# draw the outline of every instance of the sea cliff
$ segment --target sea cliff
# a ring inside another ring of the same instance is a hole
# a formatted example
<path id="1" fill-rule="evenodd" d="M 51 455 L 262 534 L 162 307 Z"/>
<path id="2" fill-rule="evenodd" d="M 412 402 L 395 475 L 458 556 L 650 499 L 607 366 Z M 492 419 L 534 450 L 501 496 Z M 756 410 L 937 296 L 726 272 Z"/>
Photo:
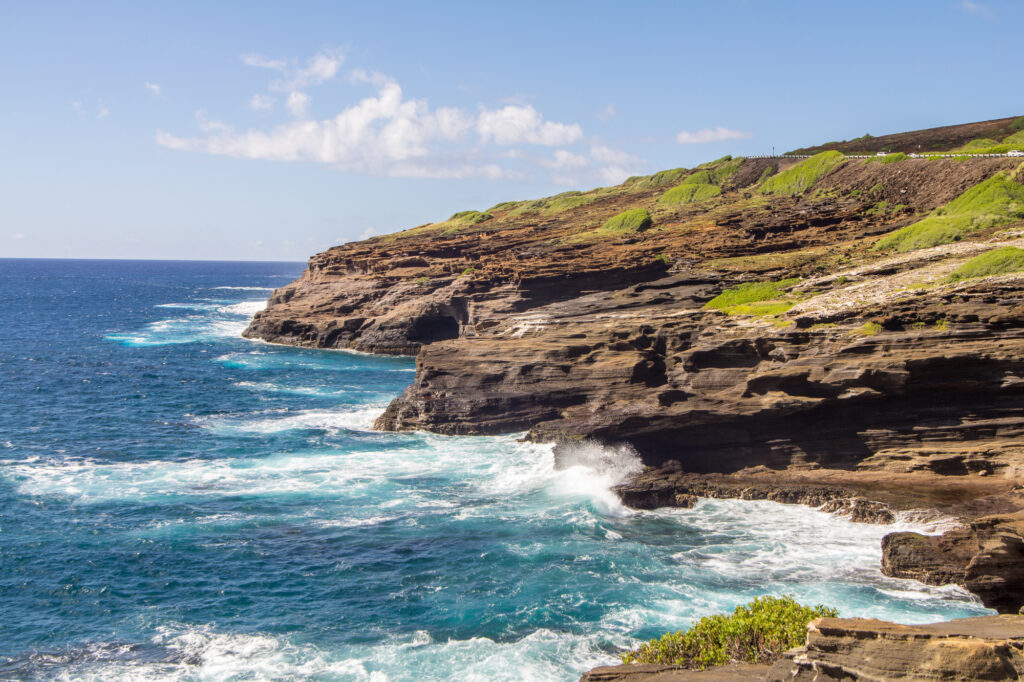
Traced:
<path id="1" fill-rule="evenodd" d="M 808 158 L 732 158 L 630 179 L 621 185 L 456 213 L 449 220 L 330 249 L 311 258 L 302 278 L 276 291 L 245 335 L 285 344 L 416 356 L 416 379 L 377 421 L 379 429 L 486 435 L 527 430 L 530 439 L 568 443 L 585 439 L 633 446 L 648 469 L 618 492 L 635 507 L 689 506 L 697 496 L 736 497 L 813 504 L 869 522 L 890 523 L 894 513 L 911 511 L 954 519 L 957 526 L 938 538 L 902 532 L 885 538 L 883 568 L 889 575 L 964 586 L 1001 613 L 1015 613 L 1024 603 L 1024 261 L 1024 166 L 1013 156 L 917 157 L 923 151 L 947 152 L 977 136 L 1000 139 L 1024 127 L 1024 119 L 1001 120 L 872 139 L 892 155 L 854 159 L 858 141 L 811 149 Z"/>

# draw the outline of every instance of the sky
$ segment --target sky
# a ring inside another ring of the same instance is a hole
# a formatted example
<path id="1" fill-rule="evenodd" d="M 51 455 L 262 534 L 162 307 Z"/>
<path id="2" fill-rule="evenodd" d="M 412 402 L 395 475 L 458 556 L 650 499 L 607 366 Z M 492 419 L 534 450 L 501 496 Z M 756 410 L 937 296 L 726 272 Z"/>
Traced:
<path id="1" fill-rule="evenodd" d="M 618 183 L 628 177 L 735 155 L 765 154 L 828 141 L 1024 114 L 1024 90 L 1019 83 L 1021 0 L 924 0 L 841 2 L 722 0 L 711 2 L 388 2 L 61 2 L 0 0 L 0 257 L 244 260 L 302 260 L 330 246 L 443 219 L 458 211 Z"/>

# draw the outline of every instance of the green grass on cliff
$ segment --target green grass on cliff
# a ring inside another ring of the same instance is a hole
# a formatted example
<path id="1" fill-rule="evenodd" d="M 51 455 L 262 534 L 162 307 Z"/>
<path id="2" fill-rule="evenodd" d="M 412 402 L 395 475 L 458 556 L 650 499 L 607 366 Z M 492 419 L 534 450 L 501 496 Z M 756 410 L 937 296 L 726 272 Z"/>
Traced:
<path id="1" fill-rule="evenodd" d="M 845 161 L 845 156 L 839 151 L 825 151 L 805 160 L 789 169 L 768 178 L 761 186 L 760 191 L 765 194 L 786 195 L 796 195 L 805 192 L 822 178 Z"/>
<path id="2" fill-rule="evenodd" d="M 1024 249 L 1008 246 L 986 252 L 969 260 L 950 275 L 949 280 L 958 281 L 969 279 L 1024 271 Z"/>
<path id="3" fill-rule="evenodd" d="M 679 181 L 689 170 L 685 168 L 676 168 L 658 172 L 654 174 L 646 176 L 633 176 L 627 179 L 623 184 L 631 189 L 652 189 L 678 183 Z"/>
<path id="4" fill-rule="evenodd" d="M 608 189 L 600 189 L 588 192 L 570 191 L 542 199 L 517 202 L 510 206 L 509 215 L 520 215 L 530 213 L 536 213 L 544 215 L 556 215 L 575 208 L 586 205 L 608 194 Z M 506 202 L 495 206 L 492 210 L 497 210 L 508 205 L 513 202 Z"/>
<path id="5" fill-rule="evenodd" d="M 601 227 L 572 235 L 566 241 L 571 243 L 590 242 L 617 238 L 639 233 L 649 228 L 653 222 L 650 213 L 645 209 L 638 208 L 626 210 L 608 219 Z"/>
<path id="6" fill-rule="evenodd" d="M 720 310 L 728 314 L 751 315 L 763 316 L 780 314 L 792 307 L 793 302 L 784 300 L 785 290 L 799 282 L 799 278 L 791 278 L 775 282 L 748 282 L 726 290 L 705 304 L 704 308 L 708 310 Z"/>
<path id="7" fill-rule="evenodd" d="M 671 206 L 698 202 L 721 195 L 721 190 L 717 185 L 706 183 L 685 183 L 672 188 L 667 191 L 658 199 L 658 203 Z"/>
<path id="8" fill-rule="evenodd" d="M 1024 130 L 1022 130 L 1005 137 L 1002 141 L 1003 144 L 1007 144 L 1014 148 L 1024 148 Z"/>
<path id="9" fill-rule="evenodd" d="M 805 643 L 808 624 L 819 617 L 838 617 L 838 610 L 822 605 L 811 607 L 801 605 L 789 596 L 776 597 L 764 596 L 744 605 L 737 606 L 732 615 L 715 615 L 702 618 L 687 631 L 668 633 L 620 656 L 624 664 L 641 663 L 674 665 L 699 669 L 735 662 L 769 664 L 777 660 L 785 651 Z"/>
<path id="10" fill-rule="evenodd" d="M 1003 171 L 971 188 L 944 206 L 937 209 L 920 221 L 886 235 L 875 244 L 874 250 L 892 250 L 903 252 L 954 242 L 975 231 L 1012 222 L 1024 218 L 1024 185 L 1014 181 Z"/>
<path id="11" fill-rule="evenodd" d="M 999 143 L 995 140 L 986 138 L 981 138 L 972 140 L 953 151 L 966 152 L 980 152 L 995 146 Z"/>
<path id="12" fill-rule="evenodd" d="M 693 173 L 684 178 L 680 184 L 668 190 L 658 198 L 658 203 L 667 206 L 695 203 L 718 196 L 722 193 L 721 184 L 738 170 L 744 159 L 727 156 L 712 162 L 700 165 Z"/>

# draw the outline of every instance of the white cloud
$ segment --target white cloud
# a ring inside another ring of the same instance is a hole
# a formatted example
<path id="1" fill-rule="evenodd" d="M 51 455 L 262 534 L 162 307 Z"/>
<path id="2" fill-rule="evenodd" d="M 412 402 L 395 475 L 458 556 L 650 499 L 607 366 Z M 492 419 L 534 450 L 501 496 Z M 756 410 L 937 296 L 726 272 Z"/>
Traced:
<path id="1" fill-rule="evenodd" d="M 296 60 L 288 59 L 272 59 L 253 53 L 242 55 L 242 62 L 249 66 L 277 71 L 282 75 L 281 79 L 273 81 L 269 86 L 273 91 L 290 92 L 321 84 L 334 78 L 344 61 L 344 54 L 339 49 L 328 49 L 314 55 L 303 66 L 299 66 Z"/>
<path id="2" fill-rule="evenodd" d="M 560 149 L 555 151 L 553 159 L 548 159 L 541 162 L 544 165 L 554 169 L 583 168 L 589 165 L 590 161 L 584 156 L 576 154 L 564 149 Z"/>
<path id="3" fill-rule="evenodd" d="M 156 96 L 161 96 L 161 87 L 160 85 L 148 82 L 144 82 L 144 87 Z"/>
<path id="4" fill-rule="evenodd" d="M 255 111 L 268 111 L 272 109 L 276 100 L 272 97 L 260 94 L 254 94 L 249 102 L 249 108 Z"/>
<path id="5" fill-rule="evenodd" d="M 242 55 L 242 61 L 249 66 L 260 68 L 264 68 L 281 71 L 288 67 L 289 63 L 288 60 L 275 60 L 269 59 L 257 54 L 250 53 Z"/>
<path id="6" fill-rule="evenodd" d="M 12 235 L 12 239 L 17 240 L 22 240 L 27 236 L 23 233 L 15 233 L 17 234 Z"/>
<path id="7" fill-rule="evenodd" d="M 298 118 L 304 118 L 309 107 L 310 97 L 303 93 L 295 91 L 290 93 L 287 100 L 286 105 L 291 114 Z"/>
<path id="8" fill-rule="evenodd" d="M 718 126 L 712 129 L 705 129 L 692 132 L 686 131 L 679 132 L 676 136 L 676 141 L 681 144 L 699 144 L 731 140 L 753 138 L 753 133 L 734 130 Z"/>
<path id="9" fill-rule="evenodd" d="M 524 143 L 555 146 L 572 144 L 583 138 L 583 132 L 579 125 L 575 124 L 570 125 L 548 121 L 544 121 L 540 113 L 530 105 L 521 106 L 509 105 L 501 109 L 481 111 L 477 121 L 477 131 L 483 142 L 493 141 L 498 144 L 506 145 Z"/>
<path id="10" fill-rule="evenodd" d="M 599 162 L 609 164 L 615 164 L 621 166 L 638 166 L 643 164 L 643 159 L 625 152 L 613 149 L 603 145 L 596 144 L 591 146 L 591 154 L 592 158 Z"/>
<path id="11" fill-rule="evenodd" d="M 547 121 L 531 106 L 510 106 L 495 110 L 483 109 L 476 115 L 454 107 L 431 108 L 425 100 L 407 99 L 397 82 L 380 74 L 355 71 L 348 78 L 353 83 L 371 83 L 375 92 L 325 120 L 307 119 L 310 97 L 299 90 L 289 91 L 286 104 L 294 119 L 267 130 L 251 129 L 240 131 L 222 121 L 210 120 L 202 110 L 195 115 L 201 135 L 189 138 L 159 131 L 155 142 L 165 147 L 241 158 L 315 162 L 354 172 L 398 177 L 520 179 L 527 177 L 523 170 L 506 164 L 529 162 L 524 156 L 516 160 L 500 154 L 508 150 L 496 150 L 488 143 L 550 145 L 576 142 L 584 137 L 580 126 Z M 331 77 L 334 64 L 314 59 L 304 68 L 318 78 Z M 552 163 L 587 163 L 586 158 L 561 149 Z M 272 99 L 259 94 L 250 101 L 251 109 L 270 108 Z M 278 63 L 251 56 L 247 63 L 272 63 L 279 70 Z"/>
<path id="12" fill-rule="evenodd" d="M 96 116 L 97 119 L 101 119 L 105 118 L 110 114 L 110 110 L 104 105 L 101 102 Z"/>
<path id="13" fill-rule="evenodd" d="M 982 16 L 986 18 L 993 18 L 994 14 L 989 7 L 980 3 L 969 0 L 962 0 L 961 7 L 965 12 Z"/>
<path id="14" fill-rule="evenodd" d="M 616 116 L 617 112 L 615 107 L 613 104 L 609 104 L 594 116 L 603 122 L 607 122 Z"/>

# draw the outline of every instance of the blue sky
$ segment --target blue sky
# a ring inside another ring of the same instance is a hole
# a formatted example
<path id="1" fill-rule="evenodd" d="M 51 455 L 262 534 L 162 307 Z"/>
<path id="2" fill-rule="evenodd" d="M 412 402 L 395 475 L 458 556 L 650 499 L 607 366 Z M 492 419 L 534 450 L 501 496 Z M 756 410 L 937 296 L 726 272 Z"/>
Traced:
<path id="1" fill-rule="evenodd" d="M 925 0 L 894 2 L 545 2 L 203 3 L 179 2 L 5 2 L 0 32 L 0 257 L 163 258 L 299 261 L 331 245 L 445 218 L 457 210 L 482 209 L 502 201 L 617 183 L 629 175 L 694 164 L 729 154 L 757 154 L 838 139 L 1024 114 L 1024 92 L 1018 75 L 1024 3 L 1017 0 Z"/>

